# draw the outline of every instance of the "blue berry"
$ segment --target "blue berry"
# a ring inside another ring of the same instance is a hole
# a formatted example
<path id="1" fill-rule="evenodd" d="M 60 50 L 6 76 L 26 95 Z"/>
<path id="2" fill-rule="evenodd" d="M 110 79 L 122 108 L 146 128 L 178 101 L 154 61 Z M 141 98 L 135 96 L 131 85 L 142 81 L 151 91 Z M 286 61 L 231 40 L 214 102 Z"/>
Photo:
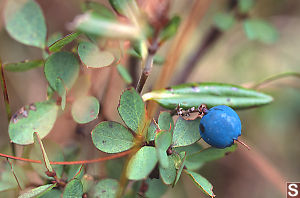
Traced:
<path id="1" fill-rule="evenodd" d="M 219 148 L 223 148 L 231 146 L 234 142 L 241 134 L 241 122 L 238 115 L 233 109 L 229 107 L 224 105 L 219 105 L 221 106 L 216 106 L 210 109 L 205 112 L 206 113 L 201 120 L 199 126 L 200 134 L 204 141 L 214 147 Z"/>

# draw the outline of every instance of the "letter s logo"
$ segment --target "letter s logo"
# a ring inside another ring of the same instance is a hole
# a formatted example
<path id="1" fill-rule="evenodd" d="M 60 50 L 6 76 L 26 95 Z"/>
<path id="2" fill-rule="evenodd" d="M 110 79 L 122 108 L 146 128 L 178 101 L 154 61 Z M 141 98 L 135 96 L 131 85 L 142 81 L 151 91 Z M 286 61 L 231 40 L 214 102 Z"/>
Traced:
<path id="1" fill-rule="evenodd" d="M 297 188 L 298 188 L 297 184 L 289 184 L 288 187 L 288 191 L 289 189 L 288 194 L 289 196 L 294 197 L 298 196 L 299 193 Z"/>

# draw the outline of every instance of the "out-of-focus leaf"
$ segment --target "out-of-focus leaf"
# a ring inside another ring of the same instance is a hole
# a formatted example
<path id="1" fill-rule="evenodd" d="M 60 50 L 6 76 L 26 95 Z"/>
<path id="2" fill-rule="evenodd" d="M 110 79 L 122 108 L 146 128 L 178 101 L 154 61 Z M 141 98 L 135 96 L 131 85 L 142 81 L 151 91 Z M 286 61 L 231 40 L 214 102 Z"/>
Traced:
<path id="1" fill-rule="evenodd" d="M 180 17 L 178 16 L 174 16 L 169 22 L 162 30 L 160 34 L 160 39 L 163 41 L 167 40 L 174 36 L 175 35 L 180 24 Z"/>
<path id="2" fill-rule="evenodd" d="M 69 34 L 53 43 L 53 44 L 49 46 L 49 51 L 52 52 L 56 52 L 60 51 L 63 47 L 77 38 L 80 34 L 81 33 L 71 33 Z"/>
<path id="3" fill-rule="evenodd" d="M 46 38 L 46 26 L 44 17 L 41 9 L 39 5 L 33 0 L 8 0 L 4 12 L 4 16 L 5 26 L 7 31 L 11 37 L 20 42 L 26 45 L 28 45 L 42 48 L 45 46 Z"/>
<path id="4" fill-rule="evenodd" d="M 244 29 L 247 37 L 251 40 L 256 40 L 269 44 L 273 43 L 277 41 L 279 36 L 278 31 L 269 23 L 263 20 L 257 19 L 249 19 L 244 22 Z"/>
<path id="5" fill-rule="evenodd" d="M 120 75 L 127 84 L 131 84 L 132 82 L 132 78 L 125 67 L 119 64 L 117 66 L 118 71 Z"/>
<path id="6" fill-rule="evenodd" d="M 49 191 L 54 187 L 57 185 L 55 184 L 48 184 L 46 185 L 40 186 L 24 193 L 25 194 L 21 194 L 18 198 L 30 198 L 40 196 L 45 193 Z"/>
<path id="7" fill-rule="evenodd" d="M 164 184 L 160 179 L 147 179 L 146 181 L 148 184 L 148 189 L 146 193 L 145 194 L 147 198 L 158 198 L 162 196 L 166 191 L 167 190 L 167 186 L 165 185 Z"/>
<path id="8" fill-rule="evenodd" d="M 63 37 L 62 33 L 58 32 L 57 32 L 53 34 L 48 38 L 47 43 L 47 45 L 48 47 L 52 45 L 54 43 L 62 38 L 63 38 Z"/>
<path id="9" fill-rule="evenodd" d="M 112 11 L 113 10 L 111 10 L 103 5 L 97 2 L 90 1 L 86 1 L 82 3 L 82 10 L 85 12 L 90 11 L 94 12 L 100 16 L 107 19 L 112 19 L 112 20 L 116 19 L 116 17 Z"/>
<path id="10" fill-rule="evenodd" d="M 39 136 L 38 132 L 34 132 L 33 134 L 34 140 L 34 147 L 35 149 L 40 151 L 39 153 L 40 157 L 44 163 L 43 164 L 45 167 L 47 171 L 52 172 L 53 172 L 53 170 L 50 164 L 50 162 L 47 155 L 43 144 Z"/>
<path id="11" fill-rule="evenodd" d="M 249 12 L 252 7 L 254 6 L 255 0 L 238 0 L 238 6 L 239 10 L 241 13 L 245 13 Z"/>
<path id="12" fill-rule="evenodd" d="M 78 47 L 78 53 L 81 60 L 87 67 L 98 68 L 108 66 L 112 64 L 114 60 L 114 57 L 112 53 L 107 51 L 100 51 L 98 47 L 95 45 L 89 42 L 81 42 Z"/>
<path id="13" fill-rule="evenodd" d="M 213 187 L 211 183 L 205 178 L 199 174 L 188 170 L 185 170 L 185 173 L 190 176 L 196 185 L 196 186 L 200 188 L 203 192 L 211 197 L 215 197 L 215 196 L 212 190 L 213 190 Z"/>
<path id="14" fill-rule="evenodd" d="M 39 197 L 40 198 L 61 198 L 61 196 L 62 192 L 60 190 L 56 189 L 52 189 L 48 191 L 44 194 Z"/>
<path id="15" fill-rule="evenodd" d="M 133 48 L 136 53 L 138 56 L 139 57 L 143 59 L 146 58 L 146 57 L 148 53 L 148 51 L 146 43 L 144 40 L 139 40 L 134 42 L 133 43 Z"/>
<path id="16" fill-rule="evenodd" d="M 176 178 L 176 169 L 173 158 L 170 156 L 166 157 L 168 158 L 169 162 L 167 167 L 165 168 L 161 166 L 159 166 L 159 170 L 162 181 L 166 184 L 169 185 L 173 184 Z"/>
<path id="17" fill-rule="evenodd" d="M 155 148 L 153 147 L 148 146 L 144 146 L 131 158 L 128 164 L 127 170 L 126 171 L 128 179 L 133 180 L 140 180 L 146 178 L 154 168 L 158 160 L 157 157 Z"/>
<path id="18" fill-rule="evenodd" d="M 94 186 L 94 180 L 92 176 L 87 174 L 86 174 L 81 178 L 81 182 L 83 186 L 83 192 L 86 193 Z"/>
<path id="19" fill-rule="evenodd" d="M 254 107 L 264 105 L 269 103 L 273 101 L 272 97 L 266 94 L 256 91 L 252 89 L 248 89 L 235 85 L 228 84 L 222 83 L 204 82 L 206 83 L 191 83 L 183 84 L 160 90 L 156 90 L 147 93 L 143 95 L 144 101 L 153 100 L 157 102 L 162 106 L 168 109 L 174 110 L 179 104 L 181 108 L 187 109 L 192 107 L 196 107 L 196 108 L 202 104 L 206 104 L 210 108 L 214 106 L 221 105 L 226 105 L 231 107 L 235 109 L 240 109 Z"/>
<path id="20" fill-rule="evenodd" d="M 92 136 L 92 140 L 95 146 L 100 150 L 104 152 L 111 153 L 117 153 L 130 149 L 134 144 L 134 138 L 131 132 L 119 123 L 110 121 L 104 121 L 106 122 L 102 122 L 96 126 L 93 130 L 91 134 Z"/>
<path id="21" fill-rule="evenodd" d="M 0 191 L 2 195 L 4 191 L 6 191 L 16 189 L 18 189 L 20 183 L 21 188 L 24 188 L 26 184 L 28 181 L 27 175 L 25 174 L 25 170 L 20 166 L 12 162 L 10 162 L 12 166 L 12 169 L 9 164 L 6 164 L 5 168 L 3 167 L 1 167 L 3 171 L 1 174 L 0 187 Z M 15 177 L 14 176 L 15 173 L 16 176 L 18 180 L 19 184 L 17 182 Z M 12 173 L 14 172 L 14 174 Z"/>
<path id="22" fill-rule="evenodd" d="M 83 186 L 80 180 L 76 179 L 74 179 L 67 183 L 67 184 L 64 190 L 63 194 L 63 198 L 82 198 L 83 192 Z"/>
<path id="23" fill-rule="evenodd" d="M 72 103 L 72 108 L 71 112 L 73 117 L 76 122 L 81 124 L 90 122 L 91 121 L 97 118 L 97 117 L 99 113 L 100 106 L 99 102 L 96 97 L 90 96 L 83 96 L 74 101 L 73 105 Z"/>
<path id="24" fill-rule="evenodd" d="M 117 180 L 113 179 L 103 179 L 98 182 L 94 188 L 94 190 L 93 197 L 110 198 L 115 198 L 118 190 L 119 184 Z"/>
<path id="25" fill-rule="evenodd" d="M 12 142 L 23 145 L 30 144 L 34 143 L 33 136 L 33 132 L 38 132 L 41 138 L 43 138 L 49 133 L 53 126 L 57 116 L 58 107 L 54 102 L 48 101 L 39 102 L 24 106 L 15 113 L 12 117 L 9 124 L 9 130 L 8 128 L 10 138 Z"/>
<path id="26" fill-rule="evenodd" d="M 215 24 L 220 30 L 225 31 L 231 28 L 234 23 L 235 23 L 235 19 L 233 15 L 229 13 L 217 13 L 214 17 L 214 22 Z"/>
<path id="27" fill-rule="evenodd" d="M 22 72 L 39 67 L 43 66 L 44 62 L 43 60 L 26 60 L 21 62 L 15 63 L 9 63 L 4 65 L 5 70 L 13 72 Z"/>
<path id="28" fill-rule="evenodd" d="M 128 2 L 128 0 L 109 0 L 109 2 L 113 9 L 119 14 L 124 15 L 126 16 L 125 11 L 126 6 Z"/>

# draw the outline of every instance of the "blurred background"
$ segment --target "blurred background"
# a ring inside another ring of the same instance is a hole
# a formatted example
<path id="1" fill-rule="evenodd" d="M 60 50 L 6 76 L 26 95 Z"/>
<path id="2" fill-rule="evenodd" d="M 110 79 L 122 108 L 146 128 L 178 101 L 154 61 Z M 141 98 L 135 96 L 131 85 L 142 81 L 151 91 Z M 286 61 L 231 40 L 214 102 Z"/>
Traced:
<path id="1" fill-rule="evenodd" d="M 260 86 L 259 90 L 274 96 L 274 102 L 269 105 L 260 108 L 237 111 L 242 121 L 242 139 L 253 149 L 249 151 L 240 145 L 237 151 L 220 160 L 208 163 L 198 171 L 214 185 L 214 192 L 218 197 L 231 198 L 251 198 L 255 197 L 274 198 L 285 197 L 285 181 L 300 181 L 300 149 L 299 145 L 300 137 L 300 103 L 300 79 L 288 77 Z M 279 34 L 278 40 L 271 44 L 248 39 L 245 35 L 242 22 L 238 21 L 229 29 L 223 32 L 217 40 L 197 63 L 197 67 L 187 79 L 188 82 L 201 82 L 205 81 L 231 83 L 248 87 L 252 84 L 272 75 L 289 71 L 300 72 L 299 66 L 300 62 L 299 52 L 300 48 L 300 1 L 282 0 L 259 0 L 255 4 L 252 10 L 248 13 L 250 17 L 264 19 L 274 26 Z M 39 101 L 45 100 L 47 95 L 47 82 L 43 74 L 43 69 L 40 68 L 20 73 L 5 72 L 12 112 L 15 112 L 24 105 Z M 79 145 L 82 149 L 80 159 L 93 158 L 101 155 L 92 144 L 89 131 L 100 121 L 104 119 L 101 115 L 98 120 L 86 125 L 79 125 L 74 122 L 67 107 L 66 111 L 60 116 L 51 132 L 46 139 L 65 147 L 71 144 Z M 91 92 L 98 97 L 101 102 L 101 113 L 105 115 L 105 119 L 120 121 L 116 110 L 121 92 L 126 86 L 118 74 L 115 67 L 107 67 L 99 70 L 87 71 L 92 77 L 92 83 L 86 86 L 92 87 Z M 45 15 L 49 35 L 59 31 L 65 35 L 71 32 L 67 26 L 81 11 L 79 0 L 66 1 L 54 0 L 37 0 Z M 177 72 L 172 75 L 173 85 L 176 78 L 204 39 L 206 34 L 214 24 L 214 17 L 217 13 L 226 11 L 228 1 L 224 0 L 209 1 L 209 7 L 203 18 L 197 22 L 197 27 L 188 40 L 177 64 Z M 23 45 L 12 39 L 5 30 L 2 14 L 0 20 L 0 56 L 3 63 L 17 62 L 28 59 L 37 59 L 43 57 L 40 49 Z M 207 197 L 183 174 L 179 183 L 174 189 L 170 188 L 163 197 Z M 8 126 L 2 92 L 0 92 L 0 144 L 1 152 L 7 153 L 9 140 L 7 130 Z M 170 15 L 178 14 L 184 22 L 192 7 L 194 0 L 171 0 Z M 104 163 L 89 165 L 89 172 L 103 177 L 107 175 Z M 144 92 L 151 89 L 157 78 L 162 66 L 155 64 L 153 70 Z M 157 53 L 163 57 L 167 56 L 174 39 L 170 39 Z M 0 0 L 0 12 L 1 14 L 6 1 Z M 129 57 L 124 64 L 128 66 L 132 61 Z M 108 1 L 102 0 L 101 2 L 109 7 Z M 0 193 L 0 198 L 7 194 Z M 81 89 L 84 85 L 78 85 Z"/>

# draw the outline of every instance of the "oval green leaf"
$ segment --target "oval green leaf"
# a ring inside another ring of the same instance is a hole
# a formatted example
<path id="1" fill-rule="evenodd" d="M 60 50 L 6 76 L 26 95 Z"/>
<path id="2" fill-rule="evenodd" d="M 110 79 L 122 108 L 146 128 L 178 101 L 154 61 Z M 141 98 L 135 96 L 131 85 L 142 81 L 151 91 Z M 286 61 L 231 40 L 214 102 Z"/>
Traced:
<path id="1" fill-rule="evenodd" d="M 119 184 L 117 180 L 113 179 L 103 179 L 98 182 L 94 188 L 93 197 L 114 198 L 116 197 L 116 194 L 118 190 Z"/>
<path id="2" fill-rule="evenodd" d="M 169 185 L 173 184 L 176 178 L 176 169 L 174 161 L 172 157 L 170 156 L 168 156 L 168 160 L 169 162 L 167 167 L 165 168 L 161 166 L 159 166 L 159 170 L 162 181 L 166 184 Z"/>
<path id="3" fill-rule="evenodd" d="M 79 64 L 76 58 L 72 53 L 68 52 L 58 52 L 53 54 L 46 60 L 44 70 L 46 78 L 48 81 L 51 87 L 55 90 L 57 90 L 56 86 L 56 82 L 58 78 L 59 79 L 62 80 L 65 86 L 69 89 L 72 87 L 76 80 L 79 74 Z"/>
<path id="4" fill-rule="evenodd" d="M 52 52 L 56 52 L 60 51 L 63 47 L 77 38 L 80 34 L 81 33 L 71 33 L 69 34 L 53 43 L 53 44 L 49 46 L 49 51 Z"/>
<path id="5" fill-rule="evenodd" d="M 254 6 L 255 2 L 254 0 L 238 0 L 238 6 L 239 10 L 241 13 L 245 13 L 249 12 L 252 7 Z"/>
<path id="6" fill-rule="evenodd" d="M 172 141 L 172 133 L 169 131 L 160 131 L 160 132 L 156 134 L 155 141 L 155 147 L 157 152 L 157 156 L 160 164 L 163 168 L 167 168 L 169 166 L 169 162 L 168 157 L 166 152 L 170 145 L 171 145 Z"/>
<path id="7" fill-rule="evenodd" d="M 45 193 L 49 191 L 54 187 L 57 185 L 55 184 L 48 184 L 46 185 L 40 186 L 29 191 L 24 193 L 25 194 L 21 194 L 18 198 L 30 198 L 40 196 Z"/>
<path id="8" fill-rule="evenodd" d="M 4 65 L 5 70 L 13 72 L 21 72 L 28 71 L 28 70 L 43 66 L 44 62 L 43 60 L 26 60 L 21 62 L 15 63 L 9 63 Z"/>
<path id="9" fill-rule="evenodd" d="M 28 45 L 42 48 L 45 46 L 46 36 L 46 26 L 44 17 L 41 9 L 39 5 L 33 0 L 8 0 L 4 12 L 5 27 L 10 36 L 19 42 Z"/>
<path id="10" fill-rule="evenodd" d="M 167 190 L 168 186 L 164 185 L 164 183 L 160 180 L 162 179 L 147 179 L 146 181 L 148 185 L 148 189 L 146 193 L 145 194 L 147 198 L 158 198 L 162 196 Z"/>
<path id="11" fill-rule="evenodd" d="M 211 197 L 215 197 L 215 196 L 212 190 L 213 190 L 213 187 L 211 183 L 205 178 L 199 174 L 188 170 L 185 170 L 185 173 L 192 178 L 193 182 L 197 185 L 196 186 L 200 188 L 203 192 Z"/>
<path id="12" fill-rule="evenodd" d="M 202 104 L 206 104 L 210 108 L 214 106 L 221 105 L 226 105 L 231 107 L 235 109 L 240 109 L 254 107 L 264 105 L 269 103 L 273 101 L 272 97 L 266 94 L 256 91 L 252 89 L 248 89 L 238 86 L 229 84 L 221 83 L 205 82 L 207 83 L 191 83 L 183 84 L 171 87 L 166 89 L 158 90 L 144 94 L 143 97 L 144 101 L 153 100 L 157 102 L 162 106 L 173 111 L 179 104 L 181 108 L 187 109 L 192 107 L 196 107 L 196 108 Z"/>
<path id="13" fill-rule="evenodd" d="M 98 47 L 95 45 L 89 42 L 81 42 L 78 47 L 78 54 L 83 64 L 84 64 L 88 67 L 97 68 L 108 66 L 112 64 L 114 60 L 114 58 L 113 54 L 107 51 L 100 51 Z"/>
<path id="14" fill-rule="evenodd" d="M 53 126 L 55 122 L 57 115 L 58 107 L 55 103 L 46 101 L 44 102 L 39 102 L 25 106 L 18 110 L 12 117 L 10 121 L 8 130 L 11 141 L 17 144 L 25 145 L 34 143 L 33 134 L 34 132 L 38 132 L 41 139 L 45 137 L 49 133 Z"/>
<path id="15" fill-rule="evenodd" d="M 142 99 L 135 89 L 131 88 L 132 89 L 127 90 L 122 94 L 119 102 L 118 111 L 122 119 L 127 126 L 131 129 L 136 132 L 144 119 L 145 115 L 145 108 L 144 103 Z"/>
<path id="16" fill-rule="evenodd" d="M 107 153 L 117 153 L 128 150 L 129 149 L 134 145 L 134 138 L 131 132 L 119 123 L 110 121 L 104 121 L 106 122 L 102 122 L 96 126 L 93 130 L 91 134 L 94 145 L 100 150 Z"/>
<path id="17" fill-rule="evenodd" d="M 177 120 L 175 126 L 173 134 L 173 145 L 174 147 L 185 146 L 190 145 L 198 141 L 201 137 L 199 131 L 200 118 L 198 118 L 194 120 L 187 120 L 183 119 L 180 115 Z"/>
<path id="18" fill-rule="evenodd" d="M 114 13 L 110 9 L 103 5 L 97 2 L 90 1 L 86 1 L 84 2 L 83 2 L 81 7 L 84 12 L 91 11 L 95 13 L 104 18 L 113 20 L 117 18 L 116 17 Z"/>
<path id="19" fill-rule="evenodd" d="M 157 158 L 156 151 L 154 147 L 146 146 L 144 146 L 131 158 L 128 164 L 127 171 L 126 171 L 128 179 L 133 180 L 138 180 L 145 179 L 151 172 L 154 168 L 158 160 Z"/>
<path id="20" fill-rule="evenodd" d="M 131 84 L 132 82 L 132 78 L 128 72 L 126 68 L 119 64 L 118 66 L 117 64 L 117 69 L 119 73 L 122 78 L 127 84 Z"/>
<path id="21" fill-rule="evenodd" d="M 61 196 L 62 192 L 60 190 L 56 189 L 50 189 L 52 190 L 48 191 L 44 194 L 39 197 L 40 198 L 61 198 Z"/>
<path id="22" fill-rule="evenodd" d="M 158 119 L 158 125 L 160 129 L 160 130 L 164 130 L 173 132 L 174 128 L 174 124 L 173 119 L 170 113 L 165 111 L 163 112 L 161 112 Z"/>
<path id="23" fill-rule="evenodd" d="M 68 182 L 64 190 L 63 194 L 63 198 L 82 198 L 83 192 L 83 186 L 80 180 L 76 179 L 73 179 L 69 182 Z"/>
<path id="24" fill-rule="evenodd" d="M 180 24 L 180 17 L 178 16 L 174 16 L 162 30 L 160 34 L 160 39 L 163 41 L 167 40 L 174 36 L 175 35 Z"/>
<path id="25" fill-rule="evenodd" d="M 78 123 L 82 124 L 87 123 L 97 118 L 97 117 L 99 113 L 100 105 L 98 99 L 92 96 L 84 96 L 74 100 L 76 101 L 72 104 L 72 108 L 71 112 L 74 120 Z"/>
<path id="26" fill-rule="evenodd" d="M 249 19 L 244 22 L 244 30 L 249 40 L 256 40 L 269 44 L 273 43 L 278 40 L 279 34 L 278 36 L 278 31 L 269 23 L 263 20 L 257 19 Z"/>
<path id="27" fill-rule="evenodd" d="M 235 22 L 235 18 L 233 14 L 227 13 L 218 13 L 216 14 L 215 14 L 214 18 L 214 22 L 215 24 L 220 30 L 225 31 L 229 29 L 233 26 Z"/>

